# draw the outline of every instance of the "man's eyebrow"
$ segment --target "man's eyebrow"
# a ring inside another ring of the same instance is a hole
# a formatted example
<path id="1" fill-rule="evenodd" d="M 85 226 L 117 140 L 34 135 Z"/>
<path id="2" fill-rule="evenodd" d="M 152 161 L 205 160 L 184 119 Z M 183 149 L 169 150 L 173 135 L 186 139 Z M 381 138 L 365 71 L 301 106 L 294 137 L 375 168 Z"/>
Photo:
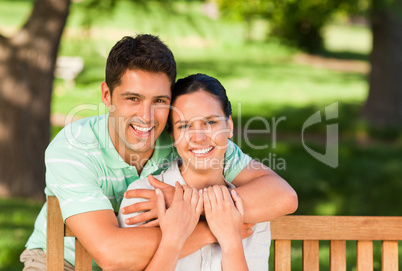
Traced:
<path id="1" fill-rule="evenodd" d="M 209 115 L 211 116 L 201 117 L 201 119 L 207 119 L 207 120 L 215 118 L 222 118 L 222 116 L 216 115 Z M 174 125 L 176 125 L 178 123 L 186 123 L 189 121 L 185 120 L 179 120 L 175 122 Z"/>
<path id="2" fill-rule="evenodd" d="M 124 92 L 120 95 L 124 97 L 127 96 L 133 96 L 138 97 L 142 99 L 143 99 L 147 98 L 143 95 L 138 93 L 132 92 L 131 92 L 127 91 L 129 92 Z M 155 99 L 166 99 L 170 101 L 171 99 L 171 97 L 166 95 L 162 95 L 160 96 L 156 96 L 152 98 Z"/>
<path id="3" fill-rule="evenodd" d="M 142 98 L 142 99 L 146 97 L 145 96 L 138 93 L 132 92 L 126 91 L 128 92 L 124 92 L 120 95 L 123 96 L 134 96 Z"/>

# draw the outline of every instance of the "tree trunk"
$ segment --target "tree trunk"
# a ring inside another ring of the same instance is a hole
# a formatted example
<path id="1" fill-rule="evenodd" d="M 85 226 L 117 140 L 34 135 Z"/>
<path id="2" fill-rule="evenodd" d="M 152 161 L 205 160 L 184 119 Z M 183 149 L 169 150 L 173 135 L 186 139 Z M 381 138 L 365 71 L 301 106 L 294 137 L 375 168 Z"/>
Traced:
<path id="1" fill-rule="evenodd" d="M 371 21 L 373 40 L 373 47 L 371 57 L 371 64 L 372 68 L 369 80 L 370 86 L 368 98 L 365 105 L 363 113 L 370 123 L 376 127 L 382 128 L 388 126 L 400 127 L 402 123 L 402 29 L 402 17 L 395 4 L 391 6 L 376 9 L 372 12 Z"/>
<path id="2" fill-rule="evenodd" d="M 13 38 L 6 38 L 0 35 L 0 182 L 0 196 L 15 196 L 35 198 L 44 198 L 45 175 L 44 152 L 49 142 L 50 136 L 50 104 L 53 85 L 53 75 L 60 41 L 69 11 L 70 0 L 36 0 L 31 15 L 24 27 Z"/>

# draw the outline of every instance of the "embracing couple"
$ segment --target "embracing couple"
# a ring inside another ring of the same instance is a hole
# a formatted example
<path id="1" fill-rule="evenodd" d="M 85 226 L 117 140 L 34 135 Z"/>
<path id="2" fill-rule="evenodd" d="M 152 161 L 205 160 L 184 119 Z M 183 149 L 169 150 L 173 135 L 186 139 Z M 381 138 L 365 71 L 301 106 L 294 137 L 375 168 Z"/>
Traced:
<path id="1" fill-rule="evenodd" d="M 176 65 L 172 52 L 156 37 L 149 35 L 139 35 L 134 37 L 125 37 L 112 48 L 106 63 L 106 79 L 101 86 L 103 103 L 110 109 L 107 115 L 87 118 L 74 122 L 63 129 L 50 144 L 45 153 L 46 173 L 46 195 L 54 195 L 58 198 L 64 221 L 95 260 L 92 270 L 267 270 L 270 239 L 269 221 L 295 211 L 297 207 L 297 195 L 288 183 L 270 169 L 244 154 L 230 139 L 233 134 L 231 107 L 224 88 L 217 79 L 203 74 L 195 74 L 176 81 Z M 24 270 L 46 270 L 46 207 L 45 203 L 35 223 L 35 228 L 20 258 L 25 266 Z M 74 270 L 74 241 L 66 237 L 65 244 L 65 270 Z"/>

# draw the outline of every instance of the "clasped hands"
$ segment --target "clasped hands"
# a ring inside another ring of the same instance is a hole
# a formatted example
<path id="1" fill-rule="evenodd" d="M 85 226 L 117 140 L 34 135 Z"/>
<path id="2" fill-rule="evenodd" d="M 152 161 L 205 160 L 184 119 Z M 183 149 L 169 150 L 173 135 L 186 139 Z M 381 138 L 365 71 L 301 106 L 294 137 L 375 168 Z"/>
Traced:
<path id="1" fill-rule="evenodd" d="M 149 227 L 160 226 L 163 234 L 164 231 L 169 232 L 169 235 L 176 236 L 173 231 L 177 231 L 181 239 L 186 238 L 194 229 L 199 220 L 201 213 L 204 213 L 209 227 L 212 233 L 220 244 L 232 240 L 234 236 L 238 235 L 242 238 L 246 238 L 252 234 L 252 228 L 253 224 L 243 224 L 244 211 L 243 204 L 241 199 L 234 190 L 229 191 L 226 187 L 217 185 L 200 190 L 189 186 L 181 186 L 177 181 L 175 187 L 159 181 L 149 174 L 148 179 L 150 183 L 157 190 L 141 189 L 130 190 L 125 193 L 125 198 L 143 198 L 148 200 L 125 207 L 122 211 L 125 214 L 143 211 L 143 213 L 128 219 L 129 224 L 134 224 L 142 222 L 150 221 L 140 227 Z"/>

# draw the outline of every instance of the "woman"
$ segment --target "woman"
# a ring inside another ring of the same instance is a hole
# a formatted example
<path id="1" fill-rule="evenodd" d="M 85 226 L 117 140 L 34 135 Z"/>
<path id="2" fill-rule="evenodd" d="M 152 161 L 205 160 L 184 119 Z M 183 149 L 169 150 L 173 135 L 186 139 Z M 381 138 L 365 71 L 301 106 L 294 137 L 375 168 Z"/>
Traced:
<path id="1" fill-rule="evenodd" d="M 172 92 L 172 108 L 170 118 L 170 130 L 180 159 L 176 160 L 168 169 L 156 178 L 162 181 L 176 186 L 175 198 L 170 208 L 166 211 L 162 200 L 164 195 L 157 189 L 159 202 L 158 217 L 162 232 L 162 242 L 148 268 L 152 270 L 157 270 L 157 266 L 164 266 L 163 270 L 168 270 L 167 265 L 173 264 L 173 270 L 185 240 L 194 228 L 199 216 L 202 201 L 207 222 L 218 243 L 209 245 L 188 256 L 181 259 L 177 262 L 176 270 L 247 270 L 247 265 L 250 270 L 267 270 L 270 240 L 269 223 L 258 223 L 253 228 L 254 234 L 242 241 L 240 235 L 244 213 L 241 200 L 234 190 L 228 191 L 235 186 L 224 179 L 223 174 L 225 167 L 225 153 L 233 133 L 233 122 L 231 118 L 231 106 L 225 90 L 218 80 L 203 74 L 195 74 L 177 81 Z M 140 179 L 131 184 L 128 189 L 145 188 L 149 189 L 153 188 L 146 179 Z M 124 215 L 120 213 L 118 217 L 120 226 L 126 227 L 125 220 L 136 214 Z M 136 203 L 139 199 L 123 199 L 121 208 Z M 184 189 L 180 185 L 191 186 Z M 175 245 L 172 250 L 172 241 Z M 180 184 L 174 184 L 177 180 Z"/>

